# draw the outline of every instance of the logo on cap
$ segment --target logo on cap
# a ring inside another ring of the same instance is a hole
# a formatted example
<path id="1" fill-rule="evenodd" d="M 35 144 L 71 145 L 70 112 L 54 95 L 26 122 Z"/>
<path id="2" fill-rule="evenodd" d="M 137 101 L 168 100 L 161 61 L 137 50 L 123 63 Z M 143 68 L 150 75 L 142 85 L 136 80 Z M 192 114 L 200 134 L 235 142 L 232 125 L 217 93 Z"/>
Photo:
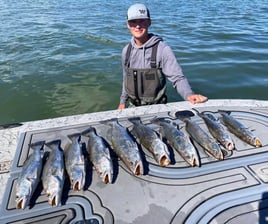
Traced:
<path id="1" fill-rule="evenodd" d="M 139 10 L 140 14 L 145 14 L 145 10 Z"/>

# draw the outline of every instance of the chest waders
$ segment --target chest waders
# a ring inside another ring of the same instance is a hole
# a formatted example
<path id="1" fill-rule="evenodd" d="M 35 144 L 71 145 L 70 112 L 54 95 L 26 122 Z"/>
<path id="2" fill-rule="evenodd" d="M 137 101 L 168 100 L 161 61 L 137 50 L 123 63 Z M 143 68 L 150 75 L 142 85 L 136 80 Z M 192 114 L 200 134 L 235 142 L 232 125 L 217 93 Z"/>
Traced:
<path id="1" fill-rule="evenodd" d="M 125 79 L 125 88 L 128 95 L 128 101 L 130 105 L 135 106 L 147 105 L 165 103 L 167 102 L 166 91 L 166 79 L 161 69 L 157 66 L 156 61 L 157 49 L 159 42 L 154 45 L 152 49 L 151 60 L 150 64 L 151 68 L 144 69 L 140 69 L 130 68 L 130 55 L 132 47 L 129 43 L 126 55 L 125 65 L 127 72 Z"/>

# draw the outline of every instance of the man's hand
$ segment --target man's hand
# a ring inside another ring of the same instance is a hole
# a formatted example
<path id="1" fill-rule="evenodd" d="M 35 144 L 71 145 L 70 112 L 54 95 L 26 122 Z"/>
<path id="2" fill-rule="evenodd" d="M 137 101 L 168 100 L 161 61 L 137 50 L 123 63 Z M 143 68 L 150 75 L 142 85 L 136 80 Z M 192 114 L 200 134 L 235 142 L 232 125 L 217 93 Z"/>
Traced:
<path id="1" fill-rule="evenodd" d="M 187 100 L 193 104 L 200 103 L 202 103 L 208 100 L 208 98 L 202 95 L 198 94 L 194 94 L 189 96 L 188 95 Z"/>
<path id="2" fill-rule="evenodd" d="M 119 104 L 118 109 L 125 109 L 125 104 Z"/>

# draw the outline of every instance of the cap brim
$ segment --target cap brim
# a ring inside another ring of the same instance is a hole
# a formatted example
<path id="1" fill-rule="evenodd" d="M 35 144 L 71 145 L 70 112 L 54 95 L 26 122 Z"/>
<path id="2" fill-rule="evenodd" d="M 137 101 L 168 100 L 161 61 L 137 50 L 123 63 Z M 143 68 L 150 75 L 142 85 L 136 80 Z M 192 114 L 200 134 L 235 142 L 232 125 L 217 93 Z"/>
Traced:
<path id="1" fill-rule="evenodd" d="M 136 17 L 132 17 L 127 19 L 128 21 L 142 19 L 150 19 L 150 18 L 146 16 L 147 17 L 143 17 L 140 16 Z"/>

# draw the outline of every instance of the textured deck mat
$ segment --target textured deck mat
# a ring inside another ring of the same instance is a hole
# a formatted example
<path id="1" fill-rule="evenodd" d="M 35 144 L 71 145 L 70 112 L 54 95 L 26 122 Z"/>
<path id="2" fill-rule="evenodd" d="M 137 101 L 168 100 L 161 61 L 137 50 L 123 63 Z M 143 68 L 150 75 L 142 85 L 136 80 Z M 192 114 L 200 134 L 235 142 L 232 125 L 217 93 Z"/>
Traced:
<path id="1" fill-rule="evenodd" d="M 210 224 L 235 223 L 266 223 L 268 218 L 268 124 L 267 109 L 256 109 L 233 107 L 228 109 L 232 115 L 244 124 L 261 139 L 264 147 L 256 148 L 249 145 L 232 135 L 236 148 L 230 152 L 225 152 L 225 160 L 219 161 L 210 156 L 199 146 L 195 144 L 201 159 L 201 167 L 190 167 L 180 156 L 177 152 L 171 149 L 171 164 L 167 167 L 159 167 L 147 149 L 141 148 L 146 173 L 141 176 L 134 176 L 113 153 L 114 171 L 114 180 L 112 184 L 105 184 L 100 180 L 92 166 L 88 165 L 85 190 L 78 192 L 71 191 L 67 183 L 64 189 L 61 205 L 57 207 L 50 207 L 40 184 L 33 197 L 29 206 L 24 210 L 16 210 L 15 205 L 15 186 L 18 175 L 22 168 L 22 164 L 30 153 L 29 144 L 41 140 L 49 141 L 61 138 L 62 142 L 62 149 L 67 142 L 67 134 L 83 131 L 91 125 L 97 129 L 98 134 L 105 138 L 107 133 L 107 126 L 96 122 L 83 125 L 29 132 L 21 134 L 16 153 L 11 169 L 9 178 L 0 213 L 0 223 L 91 223 L 96 224 L 103 223 L 107 224 L 112 223 L 120 224 L 131 223 L 184 223 L 188 224 L 199 223 Z M 175 110 L 169 113 L 153 114 L 141 116 L 143 122 L 158 131 L 157 126 L 150 123 L 151 119 L 156 116 L 161 117 L 167 117 L 175 113 Z M 132 124 L 125 118 L 120 118 L 118 123 L 130 129 Z M 206 130 L 206 126 L 200 117 L 194 115 L 193 119 Z M 200 110 L 215 112 L 219 109 L 226 108 L 201 108 Z M 184 124 L 181 120 L 176 121 L 185 133 Z M 86 140 L 82 139 L 86 145 Z"/>

